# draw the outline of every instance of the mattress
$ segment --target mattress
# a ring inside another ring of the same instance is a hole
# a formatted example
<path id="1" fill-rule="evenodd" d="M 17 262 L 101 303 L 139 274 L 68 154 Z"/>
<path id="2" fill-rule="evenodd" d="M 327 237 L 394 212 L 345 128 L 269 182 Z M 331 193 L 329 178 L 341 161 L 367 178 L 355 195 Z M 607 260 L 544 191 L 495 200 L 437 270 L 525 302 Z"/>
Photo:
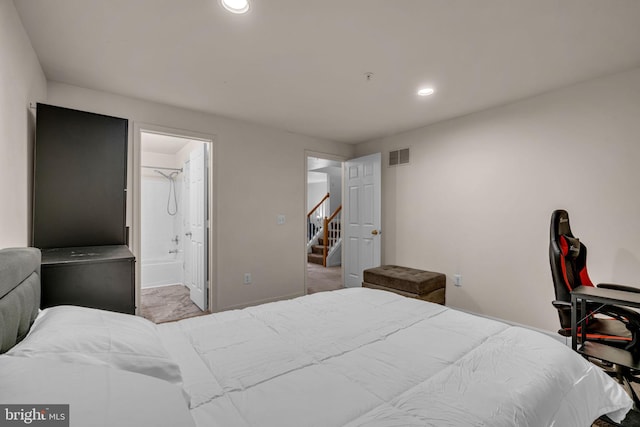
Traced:
<path id="1" fill-rule="evenodd" d="M 602 414 L 620 421 L 632 404 L 620 386 L 600 370 L 554 339 L 541 333 L 476 316 L 438 305 L 372 289 L 354 288 L 315 294 L 295 299 L 158 325 L 158 332 L 170 356 L 180 367 L 186 403 L 197 426 L 323 426 L 488 426 L 495 427 L 532 426 L 588 426 Z"/>

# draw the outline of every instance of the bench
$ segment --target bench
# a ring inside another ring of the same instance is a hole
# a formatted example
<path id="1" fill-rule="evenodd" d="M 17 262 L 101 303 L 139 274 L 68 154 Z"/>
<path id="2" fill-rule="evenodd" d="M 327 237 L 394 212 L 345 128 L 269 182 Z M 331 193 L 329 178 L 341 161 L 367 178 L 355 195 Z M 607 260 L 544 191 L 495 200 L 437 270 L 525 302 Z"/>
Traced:
<path id="1" fill-rule="evenodd" d="M 441 273 L 427 271 L 393 265 L 385 265 L 364 270 L 362 287 L 384 290 L 396 293 L 405 296 L 445 305 L 445 299 L 446 276 Z"/>

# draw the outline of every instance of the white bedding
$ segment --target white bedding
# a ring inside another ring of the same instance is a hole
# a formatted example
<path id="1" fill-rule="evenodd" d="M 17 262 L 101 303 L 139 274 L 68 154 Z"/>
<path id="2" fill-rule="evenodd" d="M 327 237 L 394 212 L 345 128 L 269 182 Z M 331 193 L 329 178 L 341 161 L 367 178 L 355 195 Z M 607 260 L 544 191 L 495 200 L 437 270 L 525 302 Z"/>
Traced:
<path id="1" fill-rule="evenodd" d="M 554 339 L 540 333 L 382 291 L 358 288 L 313 294 L 305 297 L 158 325 L 122 314 L 58 307 L 42 315 L 28 337 L 0 360 L 0 403 L 72 403 L 71 425 L 189 426 L 193 421 L 197 427 L 302 426 L 390 426 L 587 427 L 603 413 L 619 422 L 633 404 L 621 387 L 597 368 Z M 86 332 L 99 327 L 95 340 Z M 81 321 L 82 328 L 72 326 L 75 318 Z M 52 345 L 52 335 L 63 345 Z M 179 378 L 172 372 L 177 363 Z"/>
<path id="2" fill-rule="evenodd" d="M 0 357 L 0 405 L 16 404 L 27 407 L 36 405 L 69 404 L 69 426 L 76 427 L 192 427 L 194 423 L 185 404 L 184 396 L 179 388 L 171 383 L 148 376 L 111 368 L 101 365 L 62 362 L 58 360 L 4 356 Z M 5 425 L 5 414 L 0 412 L 0 425 Z M 43 423 L 31 422 L 32 427 Z"/>
<path id="3" fill-rule="evenodd" d="M 438 426 L 532 426 L 588 426 L 601 415 L 607 413 L 615 420 L 622 419 L 632 403 L 621 387 L 601 371 L 555 340 L 539 333 L 386 292 L 358 288 L 314 294 L 306 297 L 161 325 L 157 328 L 170 354 L 181 368 L 184 390 L 189 395 L 191 413 L 197 426 Z"/>

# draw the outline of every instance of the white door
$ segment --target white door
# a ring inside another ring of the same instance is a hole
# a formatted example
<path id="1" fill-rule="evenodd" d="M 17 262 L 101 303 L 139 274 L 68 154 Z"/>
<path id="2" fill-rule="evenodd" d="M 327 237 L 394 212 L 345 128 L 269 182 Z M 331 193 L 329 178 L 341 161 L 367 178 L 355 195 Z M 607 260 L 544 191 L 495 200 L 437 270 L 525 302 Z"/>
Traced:
<path id="1" fill-rule="evenodd" d="M 190 153 L 189 190 L 189 200 L 190 238 L 191 278 L 193 283 L 190 287 L 190 298 L 202 311 L 207 309 L 207 202 L 206 144 L 202 143 Z"/>
<path id="2" fill-rule="evenodd" d="M 193 265 L 192 243 L 191 238 L 192 234 L 191 229 L 190 204 L 190 162 L 188 159 L 183 165 L 183 187 L 182 196 L 183 228 L 186 242 L 184 245 L 184 284 L 191 290 L 194 286 L 192 269 Z"/>
<path id="3" fill-rule="evenodd" d="M 381 152 L 347 161 L 344 167 L 344 217 L 345 233 L 343 238 L 344 250 L 344 273 L 345 287 L 354 287 L 361 286 L 363 270 L 380 265 L 381 259 Z"/>

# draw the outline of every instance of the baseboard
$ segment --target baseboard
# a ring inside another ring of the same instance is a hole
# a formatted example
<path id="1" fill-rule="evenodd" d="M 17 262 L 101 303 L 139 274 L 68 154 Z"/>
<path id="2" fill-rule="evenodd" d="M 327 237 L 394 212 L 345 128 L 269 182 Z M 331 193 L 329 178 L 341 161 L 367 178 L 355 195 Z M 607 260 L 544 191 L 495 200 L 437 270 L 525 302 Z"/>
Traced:
<path id="1" fill-rule="evenodd" d="M 219 307 L 219 311 L 224 311 L 228 310 L 241 309 L 249 307 L 267 303 L 274 302 L 296 298 L 304 295 L 304 293 L 293 293 L 295 294 L 290 294 L 276 297 L 258 300 L 252 301 L 251 302 L 234 305 L 223 307 Z"/>
<path id="2" fill-rule="evenodd" d="M 453 307 L 448 307 L 450 308 L 470 314 L 486 318 L 511 325 L 528 329 L 541 333 L 550 337 L 560 342 L 565 345 L 570 346 L 570 338 L 565 337 L 560 335 L 560 334 L 526 325 L 511 321 L 495 317 L 477 313 L 465 309 Z"/>

